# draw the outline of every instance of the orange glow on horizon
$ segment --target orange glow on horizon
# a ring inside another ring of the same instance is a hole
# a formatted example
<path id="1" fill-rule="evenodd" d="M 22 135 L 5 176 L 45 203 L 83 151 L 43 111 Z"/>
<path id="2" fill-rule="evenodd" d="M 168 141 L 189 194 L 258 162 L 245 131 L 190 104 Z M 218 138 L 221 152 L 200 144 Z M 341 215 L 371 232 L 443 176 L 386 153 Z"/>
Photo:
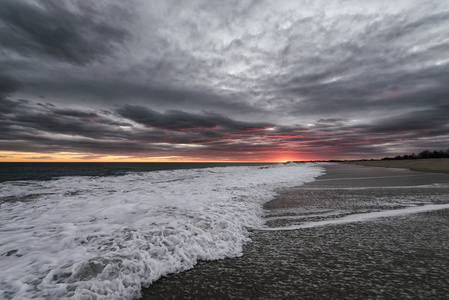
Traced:
<path id="1" fill-rule="evenodd" d="M 301 158 L 298 154 L 292 153 L 278 152 L 274 154 L 265 152 L 257 153 L 232 153 L 215 157 L 187 156 L 166 156 L 140 157 L 124 155 L 96 155 L 88 153 L 73 153 L 69 152 L 53 153 L 20 152 L 0 151 L 0 162 L 249 162 L 247 163 L 269 162 L 305 161 L 310 159 Z"/>

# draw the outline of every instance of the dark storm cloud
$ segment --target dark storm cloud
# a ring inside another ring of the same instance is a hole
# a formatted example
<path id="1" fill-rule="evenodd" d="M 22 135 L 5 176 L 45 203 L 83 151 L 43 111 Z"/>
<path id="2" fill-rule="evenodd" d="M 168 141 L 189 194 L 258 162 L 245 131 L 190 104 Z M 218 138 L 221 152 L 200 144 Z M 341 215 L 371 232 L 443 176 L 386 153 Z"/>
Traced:
<path id="1" fill-rule="evenodd" d="M 34 3 L 12 0 L 3 0 L 0 6 L 0 40 L 2 40 L 2 47 L 28 57 L 43 56 L 49 56 L 59 60 L 77 64 L 85 64 L 100 58 L 111 53 L 117 43 L 122 43 L 126 35 L 126 31 L 106 23 L 96 22 L 94 15 L 76 13 L 69 10 L 65 1 L 38 1 Z"/>
<path id="2" fill-rule="evenodd" d="M 183 144 L 191 144 L 206 145 L 215 141 L 223 141 L 227 138 L 236 140 L 252 136 L 246 132 L 262 131 L 270 125 L 265 123 L 250 123 L 237 121 L 215 114 L 195 115 L 179 111 L 170 111 L 164 114 L 158 113 L 148 108 L 135 106 L 125 106 L 119 109 L 120 117 L 126 118 L 113 119 L 114 114 L 102 112 L 96 112 L 72 109 L 60 109 L 53 105 L 38 104 L 34 105 L 27 101 L 14 101 L 6 100 L 5 105 L 13 104 L 14 109 L 9 111 L 2 111 L 0 126 L 1 135 L 0 142 L 3 150 L 34 151 L 48 153 L 59 151 L 81 151 L 100 154 L 129 154 L 138 155 L 176 150 L 182 152 L 176 145 Z M 129 119 L 152 128 L 149 129 L 136 128 L 125 120 Z M 183 133 L 184 129 L 189 132 Z"/>
<path id="3" fill-rule="evenodd" d="M 4 74 L 0 73 L 0 99 L 7 96 L 16 91 L 20 88 L 20 82 L 11 77 Z"/>
<path id="4" fill-rule="evenodd" d="M 13 101 L 7 100 L 9 99 L 4 99 L 0 98 L 0 114 L 5 114 L 12 113 L 16 109 L 19 104 Z"/>
<path id="5" fill-rule="evenodd" d="M 434 108 L 406 113 L 399 115 L 394 118 L 382 119 L 379 120 L 378 124 L 374 125 L 370 130 L 376 133 L 383 132 L 394 132 L 399 133 L 404 132 L 408 132 L 413 135 L 420 136 L 424 136 L 428 137 L 443 134 L 449 132 L 449 124 L 448 120 L 449 112 L 449 105 L 442 105 Z"/>
<path id="6" fill-rule="evenodd" d="M 165 113 L 159 113 L 146 107 L 126 105 L 117 109 L 117 114 L 103 111 L 89 111 L 73 109 L 60 109 L 53 105 L 38 104 L 34 105 L 27 101 L 8 101 L 14 105 L 15 109 L 2 113 L 0 146 L 5 150 L 15 150 L 46 153 L 67 152 L 92 153 L 96 155 L 129 155 L 137 157 L 152 155 L 195 155 L 210 156 L 214 153 L 238 153 L 242 152 L 261 153 L 293 150 L 319 157 L 331 154 L 336 158 L 340 158 L 342 150 L 352 155 L 378 155 L 378 147 L 385 143 L 397 142 L 404 138 L 404 131 L 416 133 L 409 138 L 416 139 L 424 134 L 429 138 L 448 131 L 445 119 L 448 107 L 440 107 L 439 109 L 406 114 L 393 120 L 386 120 L 382 126 L 369 124 L 352 126 L 342 119 L 323 119 L 308 127 L 299 127 L 291 126 L 277 127 L 265 122 L 241 122 L 213 113 L 191 114 L 180 111 L 169 111 Z M 126 121 L 129 120 L 145 126 L 137 127 Z M 415 119 L 423 120 L 418 124 L 413 124 Z"/>
<path id="7" fill-rule="evenodd" d="M 4 0 L 0 6 L 0 142 L 0 150 L 32 151 L 50 154 L 57 151 L 77 152 L 86 159 L 108 154 L 141 156 L 184 156 L 211 157 L 225 152 L 250 156 L 259 153 L 292 152 L 318 158 L 380 157 L 399 151 L 421 151 L 427 145 L 445 149 L 449 140 L 448 116 L 449 83 L 449 7 L 442 1 L 337 1 L 312 1 L 305 4 L 294 1 L 238 1 L 215 3 L 208 1 L 182 2 L 124 1 L 48 1 Z"/>
<path id="8" fill-rule="evenodd" d="M 104 118 L 92 112 L 72 110 L 65 110 L 55 109 L 51 106 L 39 104 L 35 105 L 25 100 L 20 101 L 0 100 L 0 114 L 2 120 L 0 123 L 0 130 L 3 134 L 2 139 L 32 140 L 31 135 L 54 134 L 63 134 L 75 136 L 80 136 L 92 138 L 97 138 L 110 137 L 117 134 L 109 129 L 111 128 L 102 124 Z M 8 109 L 1 109 L 4 107 Z"/>
<path id="9" fill-rule="evenodd" d="M 211 113 L 200 115 L 187 113 L 182 111 L 174 110 L 167 111 L 164 115 L 147 108 L 140 106 L 135 106 L 127 105 L 117 110 L 117 112 L 123 117 L 128 118 L 138 123 L 151 127 L 177 131 L 193 129 L 221 129 L 243 131 L 263 130 L 273 126 L 273 125 L 266 123 L 248 123 L 235 121 L 231 119 L 217 114 Z"/>
<path id="10" fill-rule="evenodd" d="M 58 109 L 53 111 L 55 112 L 53 113 L 63 116 L 76 117 L 80 118 L 84 118 L 89 119 L 96 118 L 99 116 L 96 114 L 91 112 L 79 111 L 72 109 Z"/>

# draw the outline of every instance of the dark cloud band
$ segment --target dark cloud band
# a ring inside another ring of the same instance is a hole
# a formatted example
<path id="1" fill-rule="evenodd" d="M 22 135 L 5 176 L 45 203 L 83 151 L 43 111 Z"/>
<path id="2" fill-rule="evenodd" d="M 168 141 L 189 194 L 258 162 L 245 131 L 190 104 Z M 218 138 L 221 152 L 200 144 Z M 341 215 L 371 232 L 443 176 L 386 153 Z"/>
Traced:
<path id="1" fill-rule="evenodd" d="M 283 1 L 275 5 L 270 1 L 228 1 L 218 6 L 208 1 L 185 2 L 173 1 L 56 1 L 3 0 L 0 7 L 0 151 L 39 152 L 46 155 L 33 155 L 36 159 L 60 152 L 82 153 L 82 157 L 95 159 L 102 155 L 114 155 L 140 157 L 178 156 L 203 158 L 267 159 L 277 153 L 288 153 L 289 157 L 298 159 L 367 158 L 422 151 L 426 148 L 446 149 L 449 138 L 448 122 L 449 72 L 449 7 L 441 1 L 356 2 L 337 1 L 335 6 L 324 0 L 313 1 L 305 8 L 298 2 Z"/>

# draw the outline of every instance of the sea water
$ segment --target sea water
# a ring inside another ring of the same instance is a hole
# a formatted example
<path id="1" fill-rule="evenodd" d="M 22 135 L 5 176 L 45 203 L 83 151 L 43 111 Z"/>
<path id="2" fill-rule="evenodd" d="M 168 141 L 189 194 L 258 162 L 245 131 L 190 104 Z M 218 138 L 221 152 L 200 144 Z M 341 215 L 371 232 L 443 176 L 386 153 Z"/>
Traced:
<path id="1" fill-rule="evenodd" d="M 263 204 L 273 199 L 278 191 L 312 181 L 324 171 L 318 164 L 287 164 L 191 168 L 135 172 L 129 170 L 118 176 L 52 176 L 52 180 L 11 180 L 0 183 L 0 299 L 138 299 L 142 287 L 146 287 L 165 275 L 190 269 L 200 261 L 214 260 L 242 256 L 242 246 L 250 240 L 250 229 L 263 227 Z"/>

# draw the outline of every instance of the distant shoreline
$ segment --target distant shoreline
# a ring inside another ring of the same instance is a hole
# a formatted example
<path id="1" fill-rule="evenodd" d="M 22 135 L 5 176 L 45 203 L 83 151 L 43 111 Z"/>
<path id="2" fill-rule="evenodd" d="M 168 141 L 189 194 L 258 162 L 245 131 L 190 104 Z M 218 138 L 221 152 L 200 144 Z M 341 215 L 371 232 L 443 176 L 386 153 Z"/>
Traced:
<path id="1" fill-rule="evenodd" d="M 444 173 L 449 174 L 449 158 L 433 158 L 429 159 L 417 159 L 395 160 L 366 160 L 348 161 L 340 162 L 340 163 L 361 165 L 368 166 L 378 167 L 395 168 L 404 168 L 409 169 L 415 171 L 427 172 Z"/>

